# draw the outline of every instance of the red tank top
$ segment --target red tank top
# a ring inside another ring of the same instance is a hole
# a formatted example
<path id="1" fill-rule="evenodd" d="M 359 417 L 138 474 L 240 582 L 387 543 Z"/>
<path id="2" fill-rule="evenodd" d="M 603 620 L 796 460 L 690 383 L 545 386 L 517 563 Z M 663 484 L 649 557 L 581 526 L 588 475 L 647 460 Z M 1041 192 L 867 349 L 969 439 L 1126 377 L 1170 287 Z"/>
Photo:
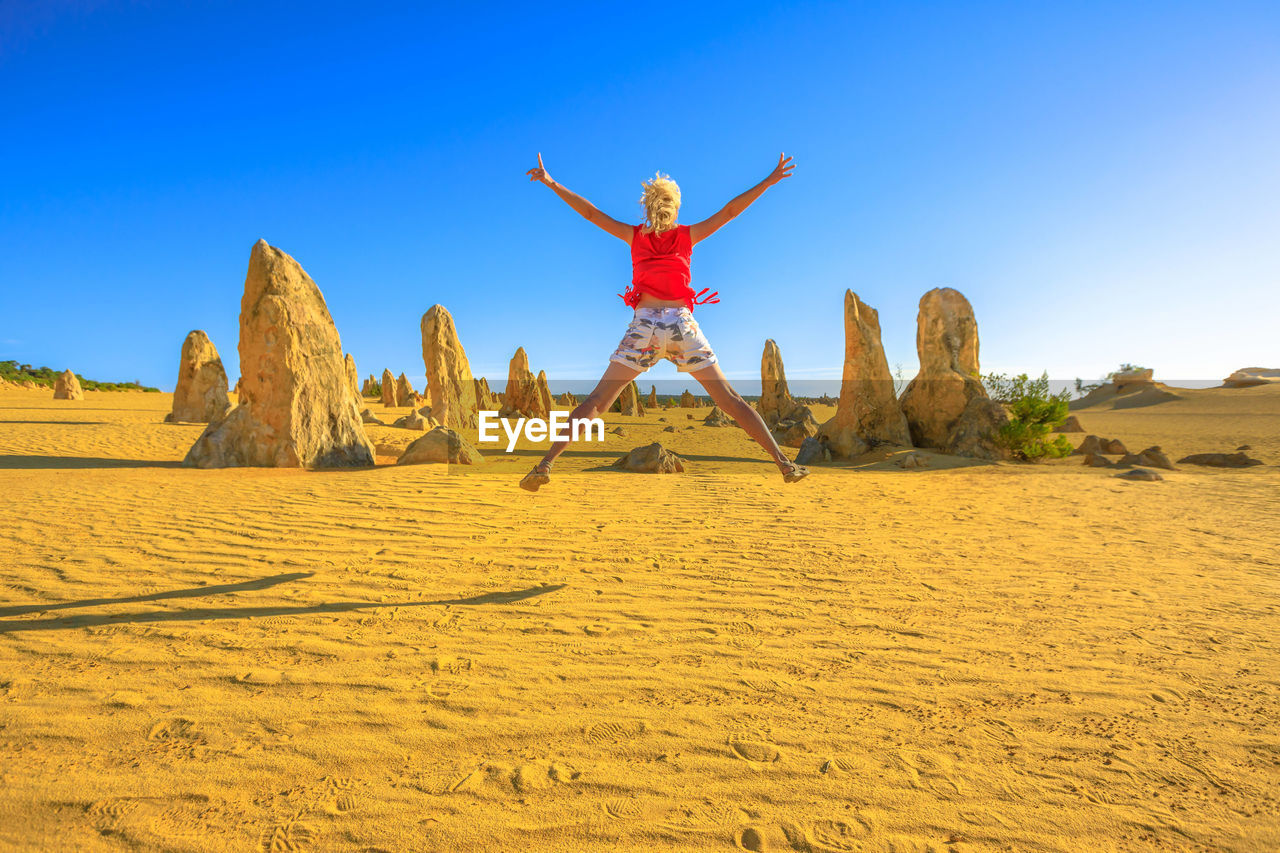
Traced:
<path id="1" fill-rule="evenodd" d="M 627 306 L 636 307 L 642 295 L 646 293 L 663 300 L 682 300 L 691 311 L 696 303 L 690 283 L 691 277 L 690 267 L 692 246 L 689 225 L 680 225 L 661 233 L 645 233 L 640 225 L 634 225 L 631 246 L 633 269 L 633 282 L 622 297 Z"/>

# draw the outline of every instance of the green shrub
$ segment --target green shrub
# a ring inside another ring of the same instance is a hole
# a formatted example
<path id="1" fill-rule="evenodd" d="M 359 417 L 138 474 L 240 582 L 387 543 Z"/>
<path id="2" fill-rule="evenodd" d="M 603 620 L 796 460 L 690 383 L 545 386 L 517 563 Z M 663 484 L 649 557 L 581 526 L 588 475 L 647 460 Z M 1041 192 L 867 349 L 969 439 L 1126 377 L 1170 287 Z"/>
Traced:
<path id="1" fill-rule="evenodd" d="M 983 382 L 991 397 L 1005 406 L 1010 419 L 994 437 L 997 444 L 1009 450 L 1014 458 L 1029 461 L 1051 458 L 1060 458 L 1070 454 L 1073 448 L 1065 437 L 1060 435 L 1050 441 L 1049 434 L 1067 418 L 1070 392 L 1065 390 L 1056 394 L 1050 394 L 1048 377 L 1046 373 L 1036 379 L 1030 379 L 1026 374 L 1010 377 L 1000 374 L 992 374 L 984 377 Z"/>
<path id="2" fill-rule="evenodd" d="M 14 360 L 0 361 L 0 378 L 10 382 L 31 381 L 40 386 L 53 387 L 60 372 L 47 367 L 36 368 L 28 364 L 20 364 Z M 117 383 L 101 382 L 87 379 L 81 375 L 75 374 L 83 390 L 111 391 L 124 390 L 138 390 L 150 392 L 158 392 L 158 388 L 143 386 L 137 382 Z"/>
<path id="3" fill-rule="evenodd" d="M 368 396 L 377 397 L 381 397 L 382 392 L 381 381 L 376 381 L 371 383 L 370 383 L 367 394 Z"/>

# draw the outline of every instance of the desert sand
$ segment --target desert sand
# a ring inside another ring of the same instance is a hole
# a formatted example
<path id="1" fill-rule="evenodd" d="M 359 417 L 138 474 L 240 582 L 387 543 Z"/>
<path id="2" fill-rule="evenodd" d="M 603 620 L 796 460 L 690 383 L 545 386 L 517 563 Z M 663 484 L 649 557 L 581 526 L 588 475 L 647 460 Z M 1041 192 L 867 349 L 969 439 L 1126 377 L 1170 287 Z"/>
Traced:
<path id="1" fill-rule="evenodd" d="M 478 445 L 490 461 L 478 467 L 390 464 L 418 432 L 368 426 L 380 466 L 358 470 L 184 469 L 178 465 L 203 426 L 163 423 L 172 395 L 88 392 L 83 400 L 53 400 L 48 390 L 0 389 L 0 589 L 0 848 L 56 850 L 645 851 L 686 850 L 939 851 L 1278 850 L 1280 840 L 1280 386 L 1189 391 L 1155 405 L 1075 409 L 1087 431 L 1180 456 L 1247 445 L 1266 465 L 1239 471 L 1180 466 L 1158 483 L 1129 483 L 1070 459 L 1038 465 L 990 464 L 926 453 L 928 468 L 902 471 L 887 452 L 824 468 L 788 487 L 739 428 L 702 426 L 705 409 L 604 416 L 628 433 L 569 451 L 550 486 L 531 496 L 515 486 L 539 450 Z M 623 452 L 659 439 L 690 466 L 670 477 L 607 470 Z M 383 422 L 408 413 L 366 401 Z"/>

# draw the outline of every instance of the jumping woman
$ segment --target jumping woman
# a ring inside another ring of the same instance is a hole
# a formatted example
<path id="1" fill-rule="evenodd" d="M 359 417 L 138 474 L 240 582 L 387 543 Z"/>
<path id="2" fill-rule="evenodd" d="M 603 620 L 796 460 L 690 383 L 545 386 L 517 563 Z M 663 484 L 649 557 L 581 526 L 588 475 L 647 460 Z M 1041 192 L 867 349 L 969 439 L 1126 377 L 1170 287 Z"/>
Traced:
<path id="1" fill-rule="evenodd" d="M 570 415 L 570 422 L 594 418 L 607 411 L 625 386 L 662 358 L 672 361 L 680 371 L 695 377 L 719 408 L 731 416 L 774 460 L 787 483 L 798 481 L 810 473 L 786 458 L 757 411 L 732 388 L 692 314 L 695 305 L 717 303 L 716 292 L 704 297 L 706 288 L 695 294 L 690 285 L 691 248 L 740 214 L 772 185 L 790 176 L 794 163 L 782 154 L 775 169 L 758 184 L 730 201 L 718 213 L 692 226 L 676 224 L 681 198 L 678 184 L 660 173 L 645 183 L 641 203 L 646 211 L 643 224 L 628 225 L 605 214 L 585 199 L 552 180 L 538 154 L 538 166 L 527 171 L 531 181 L 541 181 L 585 219 L 630 245 L 634 278 L 622 298 L 636 312 L 598 385 Z M 552 463 L 567 448 L 569 441 L 554 442 L 542 460 L 519 483 L 530 492 L 549 482 Z"/>

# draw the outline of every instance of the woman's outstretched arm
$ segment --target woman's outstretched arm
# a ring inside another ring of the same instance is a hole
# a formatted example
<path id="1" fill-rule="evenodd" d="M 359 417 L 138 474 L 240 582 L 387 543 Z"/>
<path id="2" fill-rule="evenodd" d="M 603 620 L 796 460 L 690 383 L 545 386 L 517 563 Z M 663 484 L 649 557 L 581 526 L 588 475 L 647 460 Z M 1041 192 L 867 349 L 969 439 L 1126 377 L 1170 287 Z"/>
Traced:
<path id="1" fill-rule="evenodd" d="M 696 243 L 712 234 L 732 219 L 739 215 L 769 188 L 783 179 L 790 176 L 794 165 L 791 158 L 781 153 L 778 164 L 766 178 L 756 185 L 733 199 L 714 215 L 690 227 L 691 242 Z"/>
<path id="2" fill-rule="evenodd" d="M 563 200 L 576 211 L 589 221 L 609 233 L 630 244 L 633 231 L 632 226 L 614 219 L 601 211 L 584 198 L 554 181 L 544 167 L 540 153 L 538 153 L 538 166 L 527 172 L 531 181 L 540 181 L 550 188 Z"/>

